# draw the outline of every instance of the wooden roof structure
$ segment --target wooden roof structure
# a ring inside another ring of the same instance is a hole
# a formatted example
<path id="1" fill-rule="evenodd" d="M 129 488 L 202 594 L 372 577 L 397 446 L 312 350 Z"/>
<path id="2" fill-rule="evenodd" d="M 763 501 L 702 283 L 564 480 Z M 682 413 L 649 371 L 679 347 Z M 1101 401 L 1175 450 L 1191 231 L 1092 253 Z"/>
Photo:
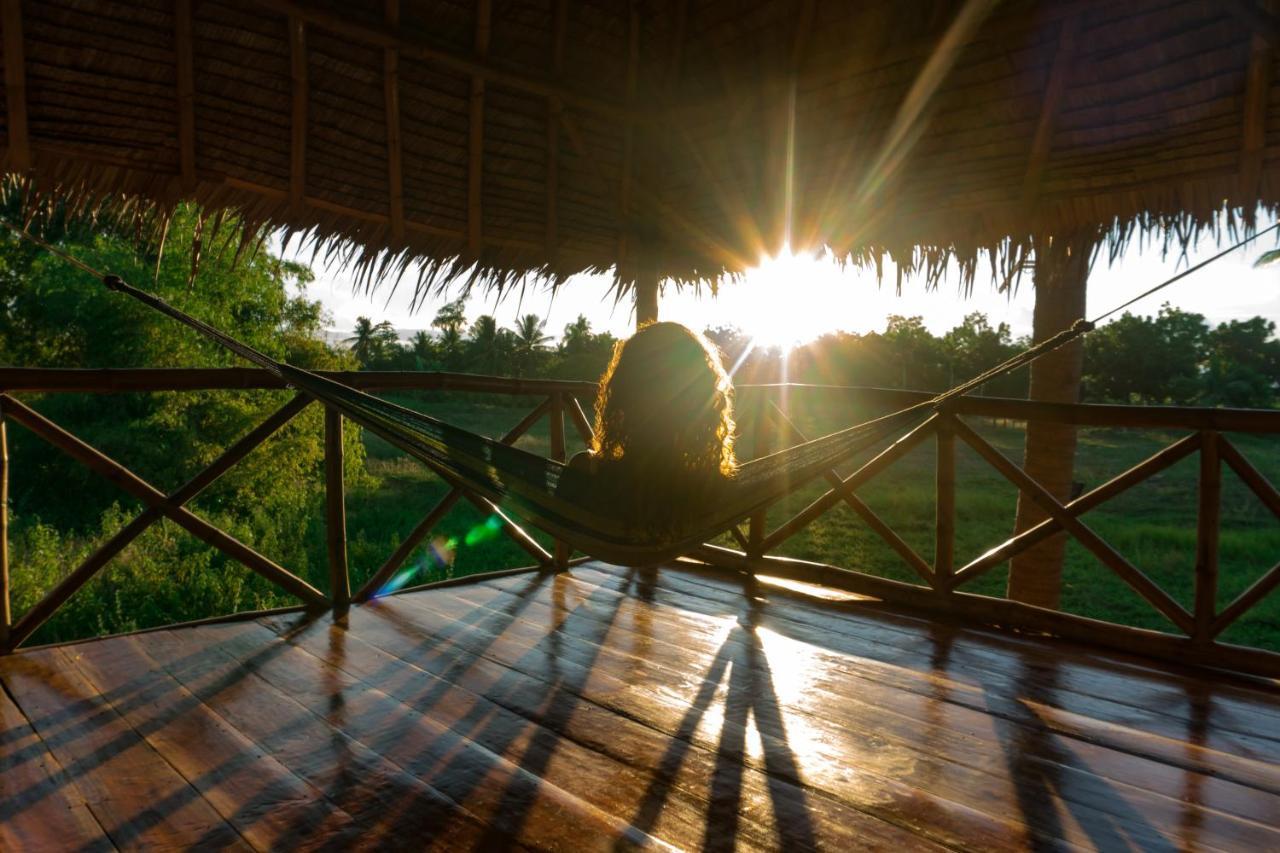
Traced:
<path id="1" fill-rule="evenodd" d="M 399 277 L 413 260 L 425 264 L 424 287 L 462 273 L 498 287 L 531 273 L 553 279 L 616 267 L 625 286 L 645 263 L 677 281 L 706 281 L 748 267 L 789 239 L 794 247 L 829 245 L 838 256 L 874 265 L 888 255 L 909 269 L 937 274 L 954 259 L 971 278 L 981 260 L 997 275 L 1017 268 L 1033 237 L 1091 228 L 1122 243 L 1135 227 L 1172 226 L 1184 240 L 1226 210 L 1233 225 L 1280 203 L 1280 75 L 1274 74 L 1280 19 L 1263 0 L 1135 0 L 1131 2 L 998 0 L 630 0 L 388 0 L 360 5 L 329 0 L 2 0 L 4 96 L 0 111 L 6 168 L 36 197 L 96 206 L 106 201 L 161 214 L 183 198 L 316 239 L 318 247 L 358 264 L 369 281 Z"/>

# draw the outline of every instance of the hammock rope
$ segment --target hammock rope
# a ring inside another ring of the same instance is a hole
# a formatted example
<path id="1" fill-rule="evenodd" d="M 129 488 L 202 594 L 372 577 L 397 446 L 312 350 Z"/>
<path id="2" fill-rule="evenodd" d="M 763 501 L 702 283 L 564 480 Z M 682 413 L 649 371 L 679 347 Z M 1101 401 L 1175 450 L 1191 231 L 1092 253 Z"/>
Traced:
<path id="1" fill-rule="evenodd" d="M 1160 290 L 1276 228 L 1279 223 L 1174 276 L 1094 320 L 1082 320 L 945 392 L 896 412 L 742 463 L 734 476 L 710 486 L 699 513 L 658 536 L 618 504 L 597 477 L 378 398 L 306 370 L 276 360 L 158 298 L 132 286 L 118 276 L 101 271 L 50 242 L 1 218 L 2 226 L 97 279 L 108 287 L 176 320 L 342 414 L 417 459 L 454 484 L 465 487 L 593 557 L 625 565 L 646 565 L 679 556 L 846 460 L 896 434 L 901 436 L 953 400 L 1090 332 L 1098 321 Z"/>

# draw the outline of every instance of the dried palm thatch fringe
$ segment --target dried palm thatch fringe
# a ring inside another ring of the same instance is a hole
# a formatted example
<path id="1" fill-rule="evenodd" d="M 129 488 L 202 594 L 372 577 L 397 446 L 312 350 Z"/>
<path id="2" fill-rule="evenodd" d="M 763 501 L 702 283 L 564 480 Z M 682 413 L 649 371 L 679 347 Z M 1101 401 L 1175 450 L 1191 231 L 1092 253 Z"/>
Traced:
<path id="1" fill-rule="evenodd" d="M 316 259 L 353 268 L 358 289 L 392 287 L 408 276 L 416 304 L 447 287 L 516 291 L 583 272 L 614 272 L 619 299 L 634 282 L 637 246 L 657 258 L 659 275 L 679 285 L 716 287 L 789 239 L 796 249 L 826 247 L 842 262 L 917 278 L 933 289 L 954 274 L 965 292 L 984 277 L 1003 290 L 1016 288 L 1039 242 L 1068 235 L 1090 234 L 1110 260 L 1136 239 L 1183 255 L 1202 236 L 1237 239 L 1280 206 L 1280 100 L 1269 16 L 1240 14 L 1241 3 L 1207 4 L 1193 0 L 1031 2 L 1027 0 L 907 0 L 891 4 L 851 4 L 838 0 L 659 0 L 614 4 L 549 4 L 545 11 L 488 4 L 335 5 L 313 0 L 238 0 L 110 5 L 61 0 L 6 3 L 9 47 L 0 127 L 7 147 L 5 195 L 21 197 L 28 224 L 53 210 L 125 221 L 159 247 L 176 203 L 193 199 L 211 218 L 197 233 L 191 279 L 213 251 L 202 237 L 234 221 L 238 258 L 275 232 Z"/>

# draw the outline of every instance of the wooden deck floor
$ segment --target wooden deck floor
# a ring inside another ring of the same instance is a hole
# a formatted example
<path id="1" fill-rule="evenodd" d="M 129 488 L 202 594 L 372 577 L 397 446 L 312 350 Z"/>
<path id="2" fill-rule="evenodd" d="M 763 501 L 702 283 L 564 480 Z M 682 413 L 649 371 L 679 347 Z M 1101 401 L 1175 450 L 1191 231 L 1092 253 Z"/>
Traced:
<path id="1" fill-rule="evenodd" d="M 399 596 L 353 611 L 346 627 L 292 616 L 170 630 L 21 653 L 0 661 L 0 850 L 90 850 L 120 848 L 394 849 L 523 847 L 574 850 L 652 844 L 682 848 L 969 849 L 1280 849 L 1280 690 L 1232 679 L 1206 679 L 1133 660 L 1097 656 L 1077 647 L 943 625 L 862 602 L 829 603 L 686 568 L 639 572 L 589 564 L 557 577 L 526 575 Z"/>

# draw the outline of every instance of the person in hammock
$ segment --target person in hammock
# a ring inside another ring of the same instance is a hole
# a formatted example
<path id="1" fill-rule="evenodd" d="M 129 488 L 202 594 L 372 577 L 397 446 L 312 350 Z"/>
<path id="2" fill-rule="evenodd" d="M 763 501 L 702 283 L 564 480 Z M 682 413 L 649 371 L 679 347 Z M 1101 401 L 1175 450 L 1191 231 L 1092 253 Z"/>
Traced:
<path id="1" fill-rule="evenodd" d="M 589 450 L 574 455 L 568 468 L 590 476 L 572 478 L 575 499 L 589 501 L 624 518 L 632 529 L 643 530 L 658 538 L 676 531 L 716 496 L 717 488 L 735 474 L 732 385 L 715 347 L 706 338 L 675 322 L 654 322 L 616 346 L 611 360 L 600 380 L 595 411 L 594 435 Z"/>

